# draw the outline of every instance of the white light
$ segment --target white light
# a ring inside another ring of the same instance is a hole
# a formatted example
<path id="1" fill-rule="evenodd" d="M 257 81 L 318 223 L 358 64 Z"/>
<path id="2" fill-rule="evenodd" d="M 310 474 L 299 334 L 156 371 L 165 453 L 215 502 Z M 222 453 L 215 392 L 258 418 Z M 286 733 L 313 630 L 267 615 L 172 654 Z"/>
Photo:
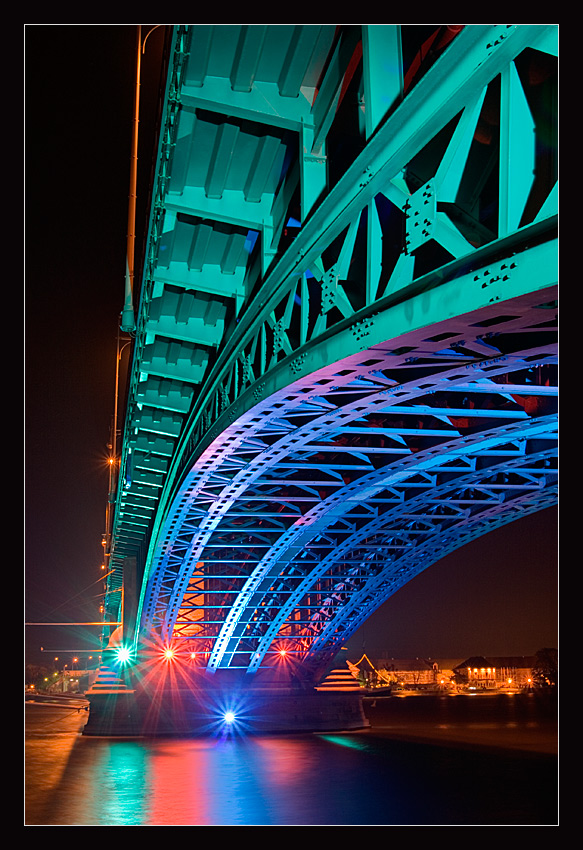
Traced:
<path id="1" fill-rule="evenodd" d="M 227 711 L 224 715 L 224 719 L 226 723 L 230 723 L 234 722 L 235 718 L 235 714 L 231 711 Z"/>

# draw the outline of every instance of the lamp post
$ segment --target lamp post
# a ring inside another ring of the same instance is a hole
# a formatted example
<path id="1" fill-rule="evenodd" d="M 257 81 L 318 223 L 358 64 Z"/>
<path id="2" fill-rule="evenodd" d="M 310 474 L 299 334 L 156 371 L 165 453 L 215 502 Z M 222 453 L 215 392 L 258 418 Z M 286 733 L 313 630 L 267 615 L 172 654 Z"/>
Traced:
<path id="1" fill-rule="evenodd" d="M 150 34 L 161 25 L 156 25 L 150 29 L 142 43 L 142 30 L 141 25 L 137 25 L 136 71 L 134 89 L 134 107 L 130 172 L 130 188 L 129 199 L 125 289 L 125 300 L 121 318 L 121 327 L 124 332 L 133 333 L 135 329 L 135 320 L 133 299 L 134 279 L 134 265 L 137 183 L 138 136 L 141 76 L 141 58 L 145 50 L 146 42 Z"/>
<path id="2" fill-rule="evenodd" d="M 120 372 L 120 364 L 124 350 L 133 343 L 131 338 L 121 344 L 120 331 L 118 327 L 116 351 L 115 385 L 114 400 L 114 409 L 110 439 L 110 452 L 108 460 L 109 468 L 108 494 L 106 504 L 105 531 L 102 537 L 103 553 L 103 560 L 102 569 L 104 573 L 103 579 L 104 584 L 111 572 L 110 568 L 111 546 L 114 505 L 116 500 L 119 464 L 118 441 L 118 415 Z M 107 625 L 106 620 L 108 619 L 104 603 L 99 608 L 104 620 L 103 627 Z M 104 592 L 107 593 L 107 584 L 104 585 Z M 105 635 L 102 631 L 102 640 Z"/>
<path id="3" fill-rule="evenodd" d="M 118 329 L 116 357 L 114 408 L 113 419 L 111 429 L 110 455 L 108 460 L 109 466 L 109 477 L 108 496 L 106 510 L 106 527 L 104 537 L 104 545 L 105 569 L 108 570 L 109 564 L 107 560 L 110 554 L 111 524 L 113 509 L 113 503 L 115 502 L 117 485 L 117 471 L 119 466 L 118 445 L 118 413 L 119 395 L 120 365 L 123 352 L 133 342 L 130 338 L 122 346 Z"/>
<path id="4" fill-rule="evenodd" d="M 118 428 L 119 370 L 123 350 L 132 342 L 131 338 L 120 346 L 120 331 L 134 336 L 136 329 L 134 307 L 134 270 L 136 226 L 137 176 L 139 116 L 140 108 L 141 60 L 145 50 L 147 40 L 151 33 L 161 25 L 153 25 L 142 40 L 142 26 L 137 24 L 136 39 L 136 66 L 134 84 L 134 105 L 131 149 L 126 260 L 125 298 L 118 331 L 114 411 L 111 442 L 111 454 L 109 460 L 109 490 L 106 511 L 106 530 L 103 536 L 104 556 L 104 569 L 109 573 L 111 550 L 113 507 L 116 497 L 119 469 L 120 465 L 118 451 Z M 124 592 L 122 585 L 121 594 L 120 619 L 123 624 Z M 102 612 L 106 614 L 103 606 Z"/>
<path id="5" fill-rule="evenodd" d="M 139 114 L 139 94 L 141 70 L 141 25 L 137 25 L 137 32 L 136 69 L 134 97 L 134 109 L 130 172 L 130 189 L 129 198 L 125 290 L 125 300 L 121 320 L 121 326 L 124 331 L 131 333 L 135 330 L 135 320 L 133 300 L 134 265 L 135 229 L 137 178 L 138 136 Z"/>

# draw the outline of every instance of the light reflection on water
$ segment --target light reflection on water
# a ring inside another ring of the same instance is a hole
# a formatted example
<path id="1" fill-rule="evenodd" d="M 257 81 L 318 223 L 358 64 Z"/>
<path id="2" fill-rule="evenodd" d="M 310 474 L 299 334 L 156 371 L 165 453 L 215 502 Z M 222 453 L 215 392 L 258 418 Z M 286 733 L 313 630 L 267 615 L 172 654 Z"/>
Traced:
<path id="1" fill-rule="evenodd" d="M 104 825 L 229 825 L 319 823 L 323 814 L 318 787 L 330 789 L 337 782 L 336 769 L 342 769 L 336 758 L 326 757 L 325 749 L 334 745 L 334 737 L 326 736 L 320 741 L 314 736 L 254 738 L 232 737 L 196 739 L 148 739 L 122 740 L 85 738 L 73 730 L 52 735 L 48 742 L 31 746 L 27 755 L 28 789 L 27 823 Z M 342 818 L 342 810 L 333 805 L 334 816 Z M 350 776 L 350 766 L 345 764 L 346 776 Z"/>
<path id="2" fill-rule="evenodd" d="M 489 753 L 394 740 L 380 728 L 361 733 L 248 737 L 236 734 L 205 738 L 109 739 L 82 736 L 83 714 L 33 705 L 27 708 L 27 825 L 115 825 L 138 826 L 187 825 L 418 825 L 429 824 L 554 823 L 555 795 L 555 764 L 549 757 L 527 753 Z"/>
<path id="3" fill-rule="evenodd" d="M 255 739 L 230 738 L 221 740 L 156 742 L 150 751 L 153 758 L 153 783 L 157 790 L 156 798 L 149 813 L 149 822 L 186 823 L 203 825 L 224 824 L 273 824 L 288 822 L 293 813 L 286 809 L 286 798 L 303 812 L 310 801 L 304 796 L 305 778 L 311 776 L 317 767 L 315 751 L 310 747 L 311 739 L 291 740 L 283 738 Z M 184 772 L 182 783 L 175 784 L 177 764 Z"/>
<path id="4" fill-rule="evenodd" d="M 297 738 L 276 737 L 272 738 L 180 739 L 118 742 L 83 739 L 77 743 L 97 757 L 83 762 L 91 767 L 76 778 L 76 787 L 85 787 L 97 774 L 101 784 L 92 793 L 92 823 L 138 825 L 272 825 L 292 823 L 319 823 L 322 816 L 321 798 L 315 785 L 315 778 L 329 789 L 339 782 L 333 766 L 339 767 L 337 759 L 326 762 L 325 755 L 316 738 L 308 735 Z M 343 818 L 339 808 L 334 816 Z"/>

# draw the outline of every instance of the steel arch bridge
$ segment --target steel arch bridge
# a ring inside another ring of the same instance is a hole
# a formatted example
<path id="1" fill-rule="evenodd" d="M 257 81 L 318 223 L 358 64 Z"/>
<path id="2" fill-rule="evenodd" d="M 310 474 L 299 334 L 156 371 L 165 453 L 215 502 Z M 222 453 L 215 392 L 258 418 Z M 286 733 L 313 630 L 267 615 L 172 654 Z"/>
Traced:
<path id="1" fill-rule="evenodd" d="M 134 346 L 118 484 L 107 554 L 109 570 L 105 620 L 119 619 L 124 587 L 124 626 L 138 647 L 171 646 L 195 655 L 206 672 L 269 673 L 282 649 L 299 679 L 317 683 L 344 642 L 390 595 L 443 556 L 488 531 L 557 502 L 557 27 L 552 25 L 384 25 L 185 25 L 172 28 L 143 273 L 136 305 Z"/>

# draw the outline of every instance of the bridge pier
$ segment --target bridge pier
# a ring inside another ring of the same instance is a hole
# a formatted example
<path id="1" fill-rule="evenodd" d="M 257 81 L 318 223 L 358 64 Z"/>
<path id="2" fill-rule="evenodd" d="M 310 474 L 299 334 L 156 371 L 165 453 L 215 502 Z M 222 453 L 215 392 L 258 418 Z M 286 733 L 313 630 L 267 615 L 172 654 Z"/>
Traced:
<path id="1" fill-rule="evenodd" d="M 143 687 L 107 692 L 89 692 L 90 710 L 84 734 L 90 736 L 124 737 L 171 736 L 223 736 L 227 734 L 244 735 L 352 730 L 366 728 L 368 724 L 362 706 L 362 698 L 359 692 L 319 691 L 314 688 L 295 688 L 276 686 L 224 687 L 201 683 L 153 689 Z"/>

